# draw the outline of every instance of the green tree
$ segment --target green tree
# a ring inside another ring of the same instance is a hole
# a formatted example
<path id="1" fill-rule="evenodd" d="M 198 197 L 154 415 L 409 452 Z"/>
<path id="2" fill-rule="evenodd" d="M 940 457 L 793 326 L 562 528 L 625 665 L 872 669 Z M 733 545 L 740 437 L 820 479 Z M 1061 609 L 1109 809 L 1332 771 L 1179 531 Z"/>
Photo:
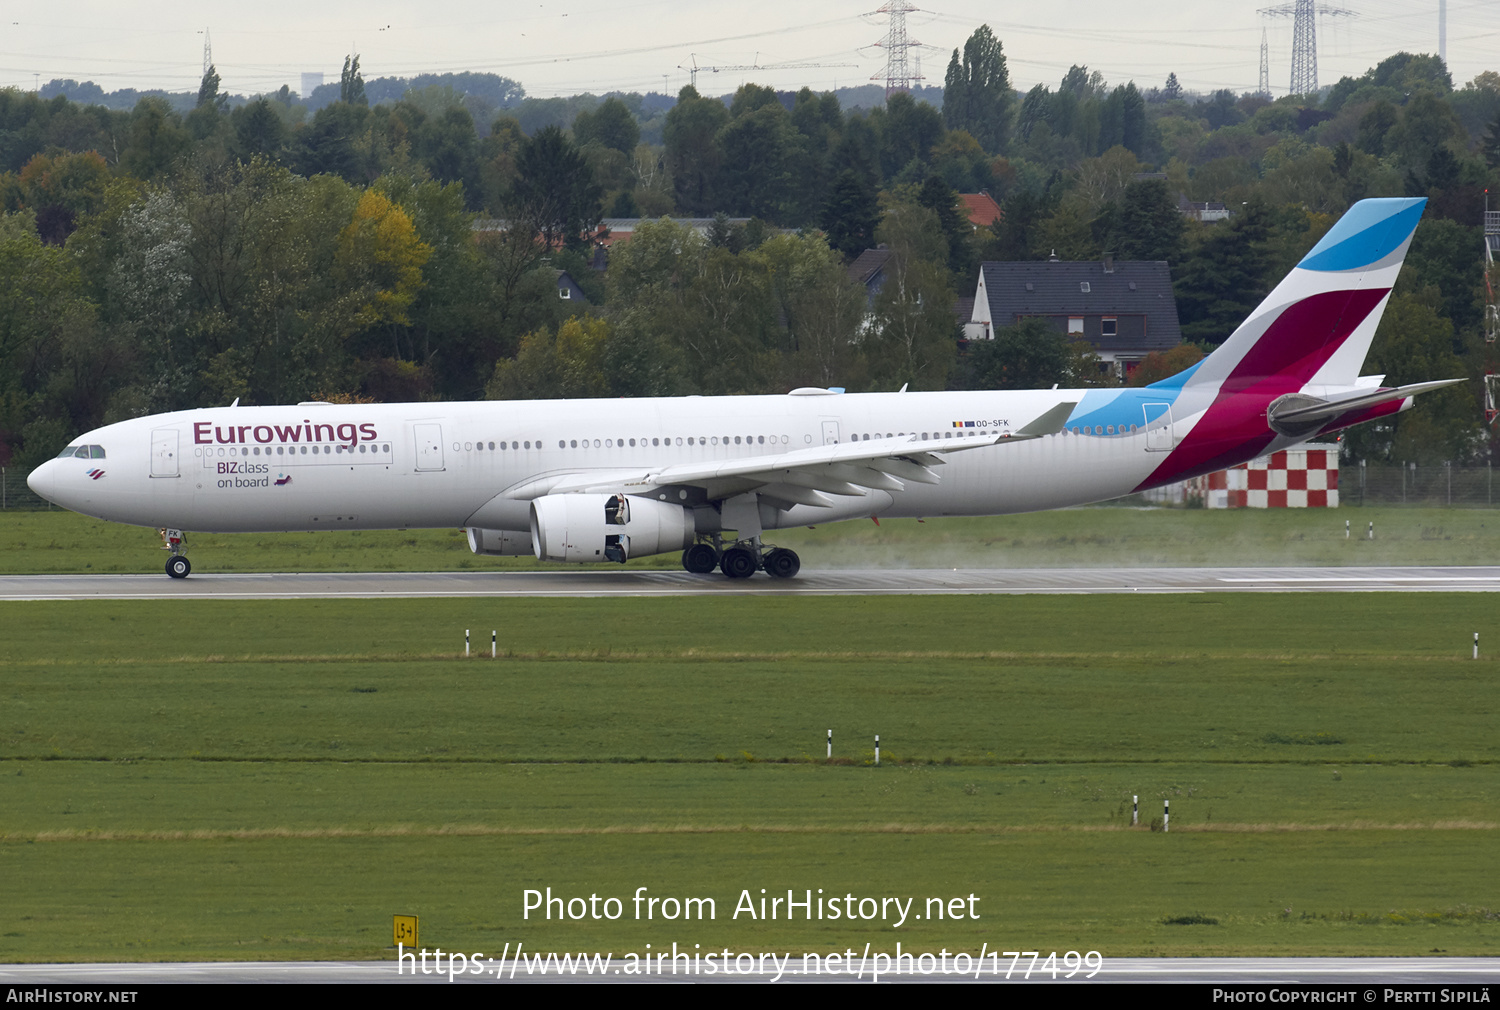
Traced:
<path id="1" fill-rule="evenodd" d="M 876 195 L 860 175 L 851 169 L 844 169 L 835 180 L 825 204 L 821 223 L 831 246 L 846 257 L 852 259 L 874 244 L 874 235 L 880 219 L 880 212 Z"/>
<path id="2" fill-rule="evenodd" d="M 1082 385 L 1072 371 L 1075 360 L 1067 335 L 1045 320 L 1033 318 L 1008 326 L 996 327 L 993 340 L 971 341 L 964 356 L 959 361 L 952 388 L 965 389 L 1044 389 L 1055 384 L 1066 387 Z"/>
<path id="3" fill-rule="evenodd" d="M 1185 220 L 1170 192 L 1166 182 L 1161 180 L 1141 180 L 1128 184 L 1119 200 L 1119 211 L 1114 220 L 1114 234 L 1110 241 L 1115 255 L 1122 260 L 1166 261 L 1175 264 L 1179 260 L 1185 226 Z"/>
<path id="4" fill-rule="evenodd" d="M 603 192 L 595 180 L 587 160 L 558 127 L 545 127 L 522 145 L 516 157 L 517 175 L 509 202 L 515 221 L 539 236 L 546 247 L 563 246 L 580 249 L 585 243 L 585 233 L 592 233 L 601 219 Z"/>
<path id="5" fill-rule="evenodd" d="M 719 132 L 729 121 L 729 111 L 717 100 L 700 98 L 695 89 L 688 85 L 680 91 L 675 105 L 667 114 L 663 134 L 668 172 L 672 178 L 677 206 L 687 213 L 705 213 L 715 210 L 724 156 L 719 140 Z"/>
<path id="6" fill-rule="evenodd" d="M 606 348 L 610 338 L 610 325 L 603 319 L 572 317 L 553 332 L 545 328 L 524 334 L 516 359 L 498 361 L 486 391 L 487 398 L 509 400 L 600 397 L 610 394 L 610 386 L 605 369 Z"/>
<path id="7" fill-rule="evenodd" d="M 1253 202 L 1228 222 L 1217 224 L 1186 256 L 1182 270 L 1177 274 L 1176 289 L 1179 316 L 1185 340 L 1217 345 L 1230 335 L 1268 293 L 1270 284 L 1270 260 L 1266 246 L 1269 236 L 1269 218 L 1263 206 Z"/>
<path id="8" fill-rule="evenodd" d="M 966 130 L 990 153 L 999 153 L 1004 150 L 1009 134 L 1013 97 L 1001 41 L 996 39 L 987 25 L 983 25 L 970 36 L 964 46 L 962 56 L 955 48 L 946 72 L 942 116 L 947 128 Z"/>
<path id="9" fill-rule="evenodd" d="M 952 309 L 955 299 L 946 266 L 947 250 L 935 212 L 915 204 L 896 204 L 889 209 L 876 236 L 888 245 L 892 254 L 886 265 L 887 279 L 876 299 L 864 344 L 872 388 L 893 389 L 909 383 L 912 389 L 945 389 L 956 353 L 957 321 Z"/>
<path id="10" fill-rule="evenodd" d="M 792 199 L 792 157 L 796 144 L 796 137 L 784 108 L 776 103 L 761 104 L 731 120 L 720 132 L 718 140 L 724 155 L 724 163 L 720 173 L 722 184 L 719 205 L 728 210 L 777 222 L 786 222 Z"/>
<path id="11" fill-rule="evenodd" d="M 286 156 L 289 133 L 281 118 L 272 108 L 269 100 L 261 98 L 232 111 L 230 118 L 235 137 L 234 152 L 241 161 L 249 161 L 257 157 L 278 161 Z"/>
<path id="12" fill-rule="evenodd" d="M 1430 465 L 1448 460 L 1464 462 L 1474 459 L 1483 445 L 1480 413 L 1473 389 L 1466 385 L 1458 385 L 1423 395 L 1412 410 L 1350 429 L 1344 436 L 1346 457 Z M 1430 287 L 1417 292 L 1395 292 L 1387 306 L 1365 365 L 1366 372 L 1384 373 L 1387 386 L 1444 378 L 1457 378 L 1466 374 L 1462 359 L 1455 352 L 1456 336 L 1451 322 L 1441 315 L 1438 290 Z"/>
<path id="13" fill-rule="evenodd" d="M 340 101 L 347 104 L 361 106 L 368 106 L 363 77 L 360 71 L 358 53 L 346 57 L 340 80 Z"/>
<path id="14" fill-rule="evenodd" d="M 574 138 L 579 147 L 594 143 L 615 150 L 628 157 L 632 155 L 640 140 L 640 127 L 626 105 L 616 97 L 609 97 L 594 111 L 581 111 L 574 120 L 573 127 Z"/>
<path id="15" fill-rule="evenodd" d="M 227 103 L 229 97 L 219 95 L 220 78 L 214 66 L 210 65 L 203 75 L 197 97 L 196 108 L 210 108 L 216 111 L 222 111 Z"/>

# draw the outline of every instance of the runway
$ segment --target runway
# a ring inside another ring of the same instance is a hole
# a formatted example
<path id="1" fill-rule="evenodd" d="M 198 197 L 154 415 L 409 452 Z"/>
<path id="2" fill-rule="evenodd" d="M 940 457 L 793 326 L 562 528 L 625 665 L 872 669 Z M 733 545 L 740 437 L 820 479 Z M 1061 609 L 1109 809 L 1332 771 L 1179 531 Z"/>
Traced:
<path id="1" fill-rule="evenodd" d="M 788 956 L 775 968 L 756 965 L 745 970 L 634 974 L 619 966 L 596 972 L 558 970 L 555 962 L 543 971 L 513 960 L 487 962 L 481 975 L 467 972 L 468 964 L 456 967 L 453 981 L 468 983 L 571 982 L 829 982 L 868 983 L 875 981 L 1078 985 L 1092 983 L 1180 983 L 1259 987 L 1334 986 L 1354 991 L 1356 1002 L 1374 1002 L 1380 994 L 1367 987 L 1398 986 L 1400 991 L 1438 986 L 1489 987 L 1500 974 L 1500 959 L 1494 958 L 1150 958 L 1104 958 L 1103 967 L 1090 979 L 1082 968 L 1069 980 L 1066 967 L 1025 977 L 1029 958 L 986 960 L 980 972 L 891 970 L 891 958 L 855 957 L 836 971 L 812 958 Z M 0 985 L 126 988 L 167 983 L 294 983 L 298 984 L 401 983 L 449 983 L 448 975 L 409 966 L 398 976 L 395 960 L 376 962 L 266 962 L 0 965 Z M 1436 991 L 1423 1001 L 1436 1002 Z"/>
<path id="2" fill-rule="evenodd" d="M 159 575 L 50 575 L 0 576 L 0 601 L 79 600 L 411 598 L 438 597 L 636 597 L 716 594 L 790 596 L 849 595 L 1092 594 L 1256 592 L 1500 592 L 1500 567 L 1269 568 L 1148 568 L 840 570 L 806 571 L 794 579 L 778 580 L 762 575 L 743 580 L 673 571 L 572 571 L 498 572 L 196 574 L 182 581 Z"/>

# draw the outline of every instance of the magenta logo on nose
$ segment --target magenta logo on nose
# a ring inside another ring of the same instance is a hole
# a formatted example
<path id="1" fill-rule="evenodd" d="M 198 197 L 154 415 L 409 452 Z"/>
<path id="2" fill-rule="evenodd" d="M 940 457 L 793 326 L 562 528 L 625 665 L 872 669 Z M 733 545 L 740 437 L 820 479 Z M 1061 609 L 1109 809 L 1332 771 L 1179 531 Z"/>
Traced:
<path id="1" fill-rule="evenodd" d="M 103 477 L 105 473 L 102 469 L 96 468 L 86 472 L 86 475 L 90 477 L 94 480 L 97 480 Z"/>

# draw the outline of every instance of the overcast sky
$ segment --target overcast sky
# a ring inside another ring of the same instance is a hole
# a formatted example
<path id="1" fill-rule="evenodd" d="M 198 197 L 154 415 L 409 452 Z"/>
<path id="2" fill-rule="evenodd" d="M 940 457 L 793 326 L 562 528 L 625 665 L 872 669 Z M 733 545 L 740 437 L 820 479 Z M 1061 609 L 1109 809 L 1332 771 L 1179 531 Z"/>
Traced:
<path id="1" fill-rule="evenodd" d="M 699 68 L 814 63 L 818 68 L 700 71 L 699 91 L 724 94 L 749 79 L 781 88 L 850 86 L 883 75 L 888 18 L 857 2 L 809 3 L 790 0 L 667 2 L 663 0 L 588 0 L 478 4 L 468 0 L 428 0 L 423 4 L 337 0 L 266 0 L 241 9 L 190 0 L 169 0 L 149 6 L 149 17 L 113 0 L 83 0 L 59 7 L 15 3 L 0 28 L 0 85 L 27 89 L 56 77 L 93 80 L 107 91 L 124 87 L 195 90 L 201 76 L 205 27 L 211 31 L 214 61 L 228 92 L 250 94 L 299 85 L 302 72 L 320 71 L 336 82 L 345 54 L 358 51 L 365 78 L 482 70 L 514 78 L 533 96 L 680 89 L 695 58 Z M 941 7 L 907 14 L 908 37 L 925 45 L 918 53 L 927 83 L 941 85 L 949 53 L 985 22 L 1003 42 L 1013 83 L 1023 90 L 1040 81 L 1054 85 L 1072 63 L 1100 70 L 1109 82 L 1157 86 L 1173 71 L 1187 89 L 1248 91 L 1257 87 L 1262 28 L 1268 32 L 1272 94 L 1288 91 L 1292 18 L 1263 18 L 1251 4 L 1209 0 L 1193 4 L 1068 0 L 1064 3 L 1001 6 L 972 0 L 943 0 Z M 1359 74 L 1395 51 L 1438 52 L 1438 4 L 1382 0 L 1349 0 L 1351 16 L 1323 16 L 1318 26 L 1320 84 Z M 1500 0 L 1447 0 L 1447 55 L 1456 86 L 1500 65 Z"/>

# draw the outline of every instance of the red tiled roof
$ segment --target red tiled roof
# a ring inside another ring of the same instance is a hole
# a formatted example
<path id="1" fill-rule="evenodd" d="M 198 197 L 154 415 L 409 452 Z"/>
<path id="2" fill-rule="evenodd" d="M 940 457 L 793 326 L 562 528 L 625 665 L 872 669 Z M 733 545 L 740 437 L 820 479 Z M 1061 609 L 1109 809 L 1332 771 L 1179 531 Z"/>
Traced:
<path id="1" fill-rule="evenodd" d="M 993 225 L 1003 220 L 1003 211 L 996 201 L 986 192 L 975 194 L 960 194 L 959 198 L 972 225 L 977 228 Z"/>

